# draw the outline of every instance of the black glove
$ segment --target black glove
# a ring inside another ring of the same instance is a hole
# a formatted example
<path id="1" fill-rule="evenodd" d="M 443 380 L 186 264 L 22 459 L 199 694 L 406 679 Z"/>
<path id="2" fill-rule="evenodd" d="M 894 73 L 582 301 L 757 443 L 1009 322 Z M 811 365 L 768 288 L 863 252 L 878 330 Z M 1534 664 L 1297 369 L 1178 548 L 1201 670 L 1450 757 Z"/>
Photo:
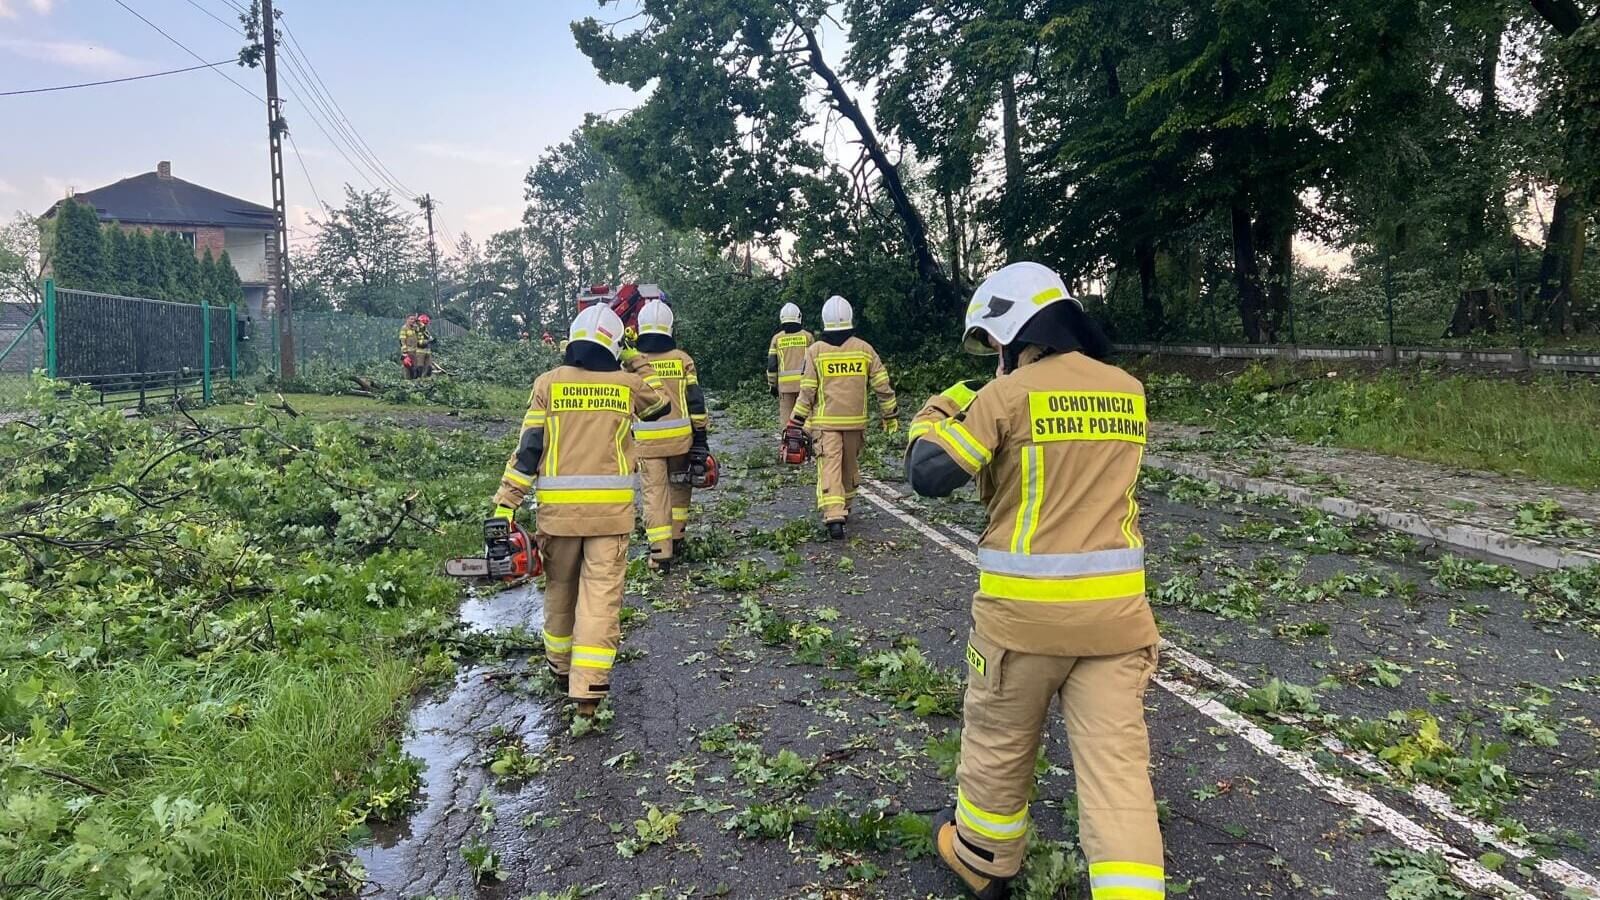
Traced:
<path id="1" fill-rule="evenodd" d="M 697 430 L 694 434 L 693 443 L 688 454 L 690 471 L 696 477 L 704 474 L 710 454 L 706 432 Z"/>
<path id="2" fill-rule="evenodd" d="M 779 388 L 775 385 L 769 385 L 769 388 L 771 396 L 775 397 L 779 396 Z"/>

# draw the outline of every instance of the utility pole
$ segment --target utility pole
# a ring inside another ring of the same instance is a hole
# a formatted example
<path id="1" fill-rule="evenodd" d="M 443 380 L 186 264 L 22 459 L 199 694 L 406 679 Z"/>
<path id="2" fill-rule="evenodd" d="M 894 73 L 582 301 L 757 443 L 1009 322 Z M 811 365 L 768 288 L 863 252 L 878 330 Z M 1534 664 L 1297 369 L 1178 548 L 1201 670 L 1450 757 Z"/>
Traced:
<path id="1" fill-rule="evenodd" d="M 437 315 L 440 311 L 440 300 L 438 274 L 438 257 L 434 226 L 434 216 L 435 202 L 430 194 L 426 194 L 417 201 L 419 205 L 426 213 L 430 262 L 430 272 L 433 297 L 433 312 Z"/>
<path id="2" fill-rule="evenodd" d="M 292 324 L 293 306 L 290 290 L 289 257 L 282 138 L 287 126 L 282 117 L 282 104 L 278 92 L 275 23 L 272 0 L 261 0 L 261 33 L 263 44 L 267 94 L 270 163 L 277 249 L 277 272 L 276 297 L 280 355 L 279 378 L 292 378 L 296 375 L 294 337 Z"/>

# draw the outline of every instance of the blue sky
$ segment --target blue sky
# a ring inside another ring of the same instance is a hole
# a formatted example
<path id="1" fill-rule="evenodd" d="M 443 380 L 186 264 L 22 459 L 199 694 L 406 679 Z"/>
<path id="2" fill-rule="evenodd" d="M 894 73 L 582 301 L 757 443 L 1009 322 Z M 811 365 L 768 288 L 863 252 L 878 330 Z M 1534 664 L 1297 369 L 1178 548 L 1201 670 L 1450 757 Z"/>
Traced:
<path id="1" fill-rule="evenodd" d="M 617 18 L 615 5 L 601 11 L 595 0 L 276 0 L 289 29 L 355 128 L 400 182 L 439 201 L 441 222 L 453 236 L 468 231 L 478 240 L 517 223 L 522 207 L 521 177 L 545 148 L 564 139 L 588 113 L 631 107 L 638 99 L 624 87 L 604 85 L 573 44 L 568 22 L 586 15 Z M 159 160 L 171 160 L 176 176 L 265 204 L 270 197 L 262 104 L 212 72 L 199 71 L 144 81 L 39 95 L 0 98 L 0 215 L 8 219 L 19 209 L 40 212 L 72 188 L 84 190 L 154 169 Z M 0 0 L 0 91 L 106 79 L 195 65 L 197 61 L 111 0 Z M 233 57 L 243 40 L 204 12 L 234 24 L 237 15 L 225 0 L 122 0 L 210 62 Z M 367 181 L 308 118 L 305 105 L 286 92 L 286 116 L 317 191 L 330 203 L 340 198 L 346 180 L 365 188 Z M 296 159 L 286 155 L 291 219 L 299 228 L 317 204 Z M 230 66 L 222 70 L 258 94 L 265 93 L 262 73 Z"/>

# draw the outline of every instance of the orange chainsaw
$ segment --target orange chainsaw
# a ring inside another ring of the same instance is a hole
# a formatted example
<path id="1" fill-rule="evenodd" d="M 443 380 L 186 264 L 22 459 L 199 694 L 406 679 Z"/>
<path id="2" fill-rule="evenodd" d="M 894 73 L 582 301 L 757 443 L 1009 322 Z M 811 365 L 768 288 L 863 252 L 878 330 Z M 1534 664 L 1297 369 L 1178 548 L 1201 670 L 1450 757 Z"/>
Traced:
<path id="1" fill-rule="evenodd" d="M 789 465 L 801 465 L 812 459 L 815 453 L 812 439 L 798 423 L 790 422 L 784 430 L 780 448 L 782 460 Z"/>
<path id="2" fill-rule="evenodd" d="M 543 573 L 543 565 L 537 544 L 527 530 L 513 522 L 501 517 L 493 517 L 484 522 L 485 550 L 484 556 L 450 559 L 445 562 L 445 573 L 453 577 L 466 578 L 484 578 L 512 582 L 539 576 Z"/>
<path id="3" fill-rule="evenodd" d="M 716 487 L 720 479 L 720 467 L 714 455 L 707 453 L 703 465 L 699 466 L 694 466 L 672 475 L 670 481 L 677 484 L 688 484 L 697 490 L 704 490 Z"/>

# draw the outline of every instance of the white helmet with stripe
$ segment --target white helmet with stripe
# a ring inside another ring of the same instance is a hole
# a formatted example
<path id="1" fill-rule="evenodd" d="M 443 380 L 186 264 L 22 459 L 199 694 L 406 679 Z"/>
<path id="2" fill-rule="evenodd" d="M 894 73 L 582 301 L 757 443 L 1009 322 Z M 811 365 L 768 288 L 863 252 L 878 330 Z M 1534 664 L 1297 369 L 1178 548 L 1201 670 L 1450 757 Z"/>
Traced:
<path id="1" fill-rule="evenodd" d="M 583 310 L 574 318 L 569 331 L 569 342 L 585 341 L 599 345 L 609 352 L 613 357 L 620 357 L 620 344 L 624 331 L 624 324 L 618 315 L 607 306 L 597 303 Z"/>
<path id="2" fill-rule="evenodd" d="M 672 335 L 675 318 L 673 311 L 669 305 L 659 300 L 651 300 L 643 307 L 638 317 L 640 335 L 655 333 L 668 335 Z"/>
<path id="3" fill-rule="evenodd" d="M 1071 296 L 1063 280 L 1050 268 L 1034 262 L 1019 262 L 1007 266 L 989 276 L 978 288 L 966 311 L 963 349 L 972 354 L 991 355 L 997 352 L 988 337 L 1002 347 L 1011 344 L 1026 325 L 1044 308 L 1061 301 L 1070 301 L 1082 308 L 1082 303 Z"/>
<path id="4" fill-rule="evenodd" d="M 787 303 L 780 309 L 780 324 L 800 324 L 802 321 L 802 313 L 799 307 L 793 303 Z"/>
<path id="5" fill-rule="evenodd" d="M 824 304 L 822 314 L 824 331 L 841 331 L 853 329 L 853 309 L 850 303 L 841 296 L 836 295 L 829 298 Z"/>

